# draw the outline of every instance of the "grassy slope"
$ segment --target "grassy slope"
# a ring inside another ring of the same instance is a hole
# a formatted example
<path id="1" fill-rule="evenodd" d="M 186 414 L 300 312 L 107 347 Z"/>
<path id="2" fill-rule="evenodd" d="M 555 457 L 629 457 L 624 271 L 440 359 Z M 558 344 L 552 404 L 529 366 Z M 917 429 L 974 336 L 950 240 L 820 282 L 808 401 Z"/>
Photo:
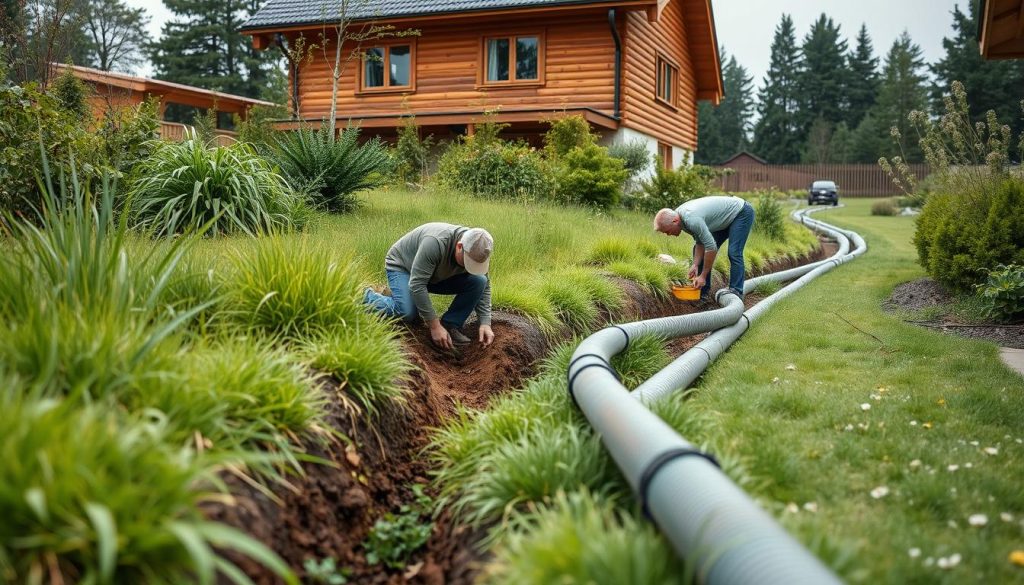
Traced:
<path id="1" fill-rule="evenodd" d="M 768 482 L 759 494 L 777 502 L 782 519 L 809 543 L 823 535 L 840 548 L 820 553 L 833 559 L 853 551 L 845 576 L 854 581 L 900 583 L 965 582 L 1023 582 L 1024 570 L 1008 562 L 1010 551 L 1023 548 L 1024 512 L 1024 380 L 1001 365 L 994 345 L 949 336 L 909 325 L 883 312 L 879 306 L 897 284 L 923 276 L 911 242 L 913 219 L 869 216 L 870 200 L 847 200 L 848 208 L 824 213 L 818 217 L 861 232 L 869 244 L 869 254 L 818 279 L 767 314 L 706 375 L 691 404 L 715 415 L 737 451 L 748 457 L 751 471 Z M 959 553 L 962 563 L 951 570 L 938 569 L 938 559 Z M 987 525 L 970 526 L 969 516 L 985 513 Z M 876 499 L 870 492 L 885 485 L 889 494 Z M 800 513 L 781 510 L 788 501 L 799 505 Z M 809 502 L 817 503 L 816 514 L 802 509 Z M 915 559 L 908 550 L 921 549 Z"/>

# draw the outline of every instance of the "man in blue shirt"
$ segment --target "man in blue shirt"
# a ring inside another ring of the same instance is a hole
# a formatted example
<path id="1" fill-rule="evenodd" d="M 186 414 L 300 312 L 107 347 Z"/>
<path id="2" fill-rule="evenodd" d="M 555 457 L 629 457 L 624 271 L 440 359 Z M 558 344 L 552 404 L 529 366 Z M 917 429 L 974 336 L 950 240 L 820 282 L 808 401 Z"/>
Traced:
<path id="1" fill-rule="evenodd" d="M 736 196 L 707 196 L 688 201 L 675 209 L 661 209 L 655 216 L 653 229 L 671 236 L 677 236 L 684 231 L 694 238 L 693 259 L 689 274 L 694 286 L 700 287 L 702 300 L 710 300 L 711 271 L 720 246 L 728 239 L 728 255 L 730 262 L 729 289 L 743 299 L 744 271 L 744 248 L 755 219 L 754 209 L 749 203 Z"/>

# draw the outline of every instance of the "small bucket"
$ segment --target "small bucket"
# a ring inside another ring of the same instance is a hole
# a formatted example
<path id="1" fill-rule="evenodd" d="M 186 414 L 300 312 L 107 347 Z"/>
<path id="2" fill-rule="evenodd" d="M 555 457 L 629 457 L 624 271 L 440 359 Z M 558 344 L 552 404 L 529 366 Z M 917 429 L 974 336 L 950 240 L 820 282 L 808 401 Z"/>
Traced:
<path id="1" fill-rule="evenodd" d="M 671 289 L 672 293 L 677 299 L 687 301 L 695 301 L 700 299 L 701 289 L 697 287 L 678 284 L 672 284 Z"/>

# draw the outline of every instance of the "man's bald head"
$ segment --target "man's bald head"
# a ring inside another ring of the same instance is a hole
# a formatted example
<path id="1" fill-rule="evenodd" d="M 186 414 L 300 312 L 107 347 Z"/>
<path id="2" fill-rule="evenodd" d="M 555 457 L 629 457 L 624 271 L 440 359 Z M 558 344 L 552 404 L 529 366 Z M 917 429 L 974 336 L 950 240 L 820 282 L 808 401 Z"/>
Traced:
<path id="1" fill-rule="evenodd" d="M 653 227 L 657 231 L 672 236 L 679 236 L 681 229 L 681 218 L 678 212 L 672 209 L 664 208 L 657 212 L 654 218 Z"/>

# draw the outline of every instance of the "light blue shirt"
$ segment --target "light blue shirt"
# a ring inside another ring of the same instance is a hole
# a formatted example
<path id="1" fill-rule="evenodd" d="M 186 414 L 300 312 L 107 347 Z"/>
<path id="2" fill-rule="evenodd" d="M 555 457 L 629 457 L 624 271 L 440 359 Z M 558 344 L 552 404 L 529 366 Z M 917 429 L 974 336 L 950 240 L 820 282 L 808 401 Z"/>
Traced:
<path id="1" fill-rule="evenodd" d="M 743 208 L 745 201 L 741 198 L 733 196 L 707 196 L 688 201 L 680 206 L 676 210 L 680 215 L 682 229 L 691 236 L 708 251 L 717 251 L 718 247 L 711 233 L 723 230 L 728 228 Z"/>

